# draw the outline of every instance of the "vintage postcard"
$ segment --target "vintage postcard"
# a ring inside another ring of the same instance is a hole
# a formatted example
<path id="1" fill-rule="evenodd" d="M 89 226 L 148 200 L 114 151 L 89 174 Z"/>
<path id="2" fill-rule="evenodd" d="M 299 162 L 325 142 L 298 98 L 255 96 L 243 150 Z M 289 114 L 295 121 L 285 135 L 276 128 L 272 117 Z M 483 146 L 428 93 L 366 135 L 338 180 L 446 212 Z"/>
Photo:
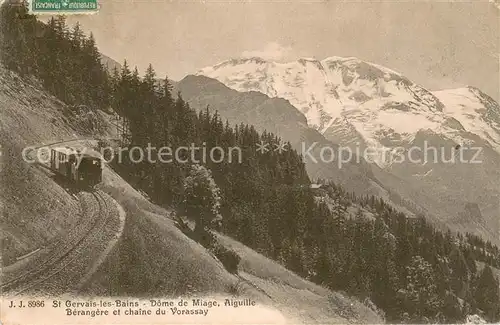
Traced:
<path id="1" fill-rule="evenodd" d="M 499 1 L 347 1 L 3 0 L 0 5 L 0 211 L 1 275 L 0 325 L 141 324 L 478 324 L 500 323 L 500 5 Z"/>

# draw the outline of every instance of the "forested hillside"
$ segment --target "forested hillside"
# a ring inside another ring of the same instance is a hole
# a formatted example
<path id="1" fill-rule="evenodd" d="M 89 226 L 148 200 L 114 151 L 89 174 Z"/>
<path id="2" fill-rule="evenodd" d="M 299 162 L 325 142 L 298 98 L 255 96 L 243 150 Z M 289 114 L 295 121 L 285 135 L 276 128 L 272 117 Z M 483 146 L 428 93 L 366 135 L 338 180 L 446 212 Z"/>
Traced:
<path id="1" fill-rule="evenodd" d="M 180 214 L 198 211 L 200 215 L 189 215 L 205 228 L 214 224 L 209 221 L 223 217 L 217 229 L 280 263 L 303 277 L 334 290 L 342 290 L 361 299 L 368 299 L 384 312 L 389 322 L 462 322 L 469 314 L 479 314 L 489 321 L 500 321 L 499 284 L 490 267 L 500 266 L 500 254 L 497 247 L 476 237 L 466 234 L 443 233 L 435 229 L 423 217 L 410 219 L 376 197 L 359 197 L 344 190 L 342 185 L 318 180 L 324 186 L 313 190 L 300 155 L 295 150 L 258 152 L 257 143 L 266 142 L 273 148 L 281 143 L 279 135 L 258 132 L 250 125 L 230 125 L 209 111 L 195 111 L 179 96 L 174 100 L 167 77 L 159 83 L 152 66 L 141 76 L 125 62 L 120 71 L 109 74 L 103 66 L 93 38 L 82 33 L 77 25 L 70 30 L 62 16 L 44 25 L 26 13 L 26 9 L 4 6 L 0 15 L 1 57 L 3 64 L 25 76 L 38 78 L 47 90 L 68 104 L 88 106 L 92 109 L 115 110 L 123 119 L 128 132 L 123 141 L 129 148 L 199 146 L 207 149 L 237 147 L 242 149 L 242 161 L 225 159 L 218 163 L 216 158 L 199 163 L 208 169 L 217 189 L 217 206 L 203 206 L 214 202 L 206 199 L 207 193 L 189 193 L 190 202 L 186 202 L 186 178 L 193 176 L 193 163 L 176 161 L 169 163 L 143 161 L 137 164 L 126 157 L 112 163 L 116 170 L 135 187 L 145 192 L 157 204 L 177 207 Z M 486 262 L 486 267 L 478 269 L 477 261 Z M 369 211 L 373 217 L 367 217 L 362 211 Z"/>

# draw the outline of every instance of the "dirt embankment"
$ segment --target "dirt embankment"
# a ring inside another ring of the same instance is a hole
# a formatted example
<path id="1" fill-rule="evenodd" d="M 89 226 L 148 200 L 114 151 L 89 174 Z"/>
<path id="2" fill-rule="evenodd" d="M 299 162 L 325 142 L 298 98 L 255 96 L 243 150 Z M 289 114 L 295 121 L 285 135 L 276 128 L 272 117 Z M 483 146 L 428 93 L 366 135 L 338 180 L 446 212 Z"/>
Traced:
<path id="1" fill-rule="evenodd" d="M 71 229 L 78 228 L 82 211 L 81 203 L 76 194 L 71 194 L 53 179 L 53 174 L 45 169 L 33 165 L 25 159 L 23 149 L 31 146 L 45 144 L 67 139 L 72 139 L 90 135 L 96 131 L 87 129 L 89 120 L 99 121 L 100 136 L 108 136 L 112 134 L 112 128 L 105 118 L 106 114 L 99 112 L 86 112 L 84 119 L 85 123 L 81 124 L 81 111 L 73 109 L 48 94 L 37 85 L 37 81 L 24 79 L 0 66 L 0 206 L 0 236 L 2 251 L 2 265 L 5 272 L 11 266 L 17 269 L 27 266 L 29 260 L 41 254 L 67 234 Z M 28 255 L 27 259 L 22 257 Z"/>
<path id="2" fill-rule="evenodd" d="M 63 105 L 35 87 L 35 86 L 20 79 L 17 75 L 6 70 L 0 66 L 0 141 L 2 148 L 0 178 L 0 202 L 2 214 L 0 220 L 0 238 L 2 242 L 2 250 L 3 264 L 8 265 L 15 261 L 17 257 L 45 245 L 62 231 L 68 228 L 75 222 L 79 209 L 78 201 L 51 180 L 44 171 L 35 168 L 22 159 L 22 151 L 26 146 L 43 142 L 55 138 L 73 136 L 74 132 L 64 121 L 62 113 Z"/>

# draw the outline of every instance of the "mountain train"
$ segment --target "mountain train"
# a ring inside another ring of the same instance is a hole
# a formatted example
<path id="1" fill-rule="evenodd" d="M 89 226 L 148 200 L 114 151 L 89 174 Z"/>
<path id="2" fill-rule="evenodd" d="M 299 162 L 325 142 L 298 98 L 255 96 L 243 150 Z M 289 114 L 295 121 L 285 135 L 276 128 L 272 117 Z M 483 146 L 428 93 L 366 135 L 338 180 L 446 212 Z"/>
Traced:
<path id="1" fill-rule="evenodd" d="M 57 148 L 51 148 L 50 167 L 53 171 L 59 174 L 77 186 L 82 187 L 93 187 L 102 181 L 102 162 L 100 157 L 94 154 L 81 152 L 68 147 L 61 147 Z"/>

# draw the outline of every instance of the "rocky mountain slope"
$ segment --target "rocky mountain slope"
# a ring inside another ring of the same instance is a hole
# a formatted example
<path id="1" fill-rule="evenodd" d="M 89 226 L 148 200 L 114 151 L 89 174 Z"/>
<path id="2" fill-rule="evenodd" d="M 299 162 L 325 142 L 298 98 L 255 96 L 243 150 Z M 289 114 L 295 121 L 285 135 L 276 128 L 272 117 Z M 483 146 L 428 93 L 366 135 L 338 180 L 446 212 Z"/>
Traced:
<path id="1" fill-rule="evenodd" d="M 500 211 L 499 201 L 500 189 L 496 180 L 500 179 L 500 109 L 498 103 L 479 90 L 471 87 L 432 92 L 412 82 L 398 72 L 354 58 L 329 57 L 323 60 L 303 59 L 288 63 L 278 63 L 256 58 L 230 60 L 198 71 L 197 75 L 213 78 L 240 92 L 260 92 L 272 98 L 284 98 L 305 116 L 309 127 L 324 135 L 326 139 L 357 152 L 368 161 L 373 163 L 373 173 L 382 184 L 414 210 L 433 215 L 435 220 L 448 224 L 456 230 L 472 231 L 498 242 L 498 219 Z M 478 204 L 483 216 L 482 220 L 458 218 L 468 203 Z"/>
<path id="2" fill-rule="evenodd" d="M 107 69 L 112 74 L 115 69 L 119 71 L 120 71 L 122 67 L 120 63 L 119 63 L 113 59 L 105 55 L 101 54 L 101 62 Z"/>
<path id="3" fill-rule="evenodd" d="M 280 97 L 288 100 L 306 116 L 309 125 L 323 133 L 329 138 L 344 144 L 348 134 L 351 142 L 361 141 L 364 145 L 382 150 L 413 141 L 418 131 L 429 129 L 461 143 L 468 140 L 464 132 L 472 132 L 482 128 L 490 146 L 498 150 L 500 144 L 498 104 L 477 89 L 467 88 L 468 90 L 441 91 L 435 94 L 412 82 L 402 75 L 389 69 L 354 58 L 331 57 L 321 61 L 313 59 L 304 59 L 284 64 L 267 61 L 258 58 L 226 61 L 217 65 L 200 70 L 197 74 L 217 79 L 229 87 L 239 91 L 259 91 L 271 97 Z M 461 98 L 466 98 L 464 105 L 482 105 L 488 119 L 471 131 L 471 124 L 461 125 L 465 120 L 472 118 L 469 110 L 458 111 L 449 106 L 455 104 Z M 388 163 L 377 156 L 374 161 L 382 167 Z"/>
<path id="4" fill-rule="evenodd" d="M 216 80 L 202 76 L 188 76 L 176 84 L 173 93 L 180 91 L 183 98 L 188 101 L 191 107 L 201 110 L 207 107 L 211 110 L 216 111 L 232 125 L 241 123 L 253 125 L 259 131 L 267 130 L 276 134 L 285 141 L 289 141 L 292 147 L 300 152 L 306 151 L 310 148 L 311 155 L 304 156 L 309 177 L 313 180 L 319 178 L 328 178 L 333 179 L 345 185 L 347 189 L 363 194 L 384 195 L 371 171 L 369 166 L 361 157 L 349 159 L 345 156 L 343 162 L 336 157 L 331 161 L 324 161 L 319 158 L 321 148 L 326 147 L 337 150 L 339 146 L 326 139 L 317 131 L 308 127 L 306 118 L 293 106 L 286 100 L 279 98 L 272 98 L 259 92 L 250 92 L 242 93 L 231 89 Z"/>

